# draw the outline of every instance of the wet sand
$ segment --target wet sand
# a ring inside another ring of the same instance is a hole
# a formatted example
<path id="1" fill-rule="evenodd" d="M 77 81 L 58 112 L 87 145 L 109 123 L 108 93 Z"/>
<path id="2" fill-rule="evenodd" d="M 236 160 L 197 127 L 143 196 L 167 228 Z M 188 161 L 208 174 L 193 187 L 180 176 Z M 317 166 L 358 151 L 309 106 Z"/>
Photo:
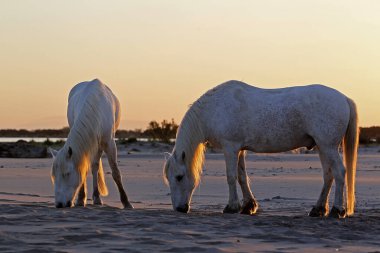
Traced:
<path id="1" fill-rule="evenodd" d="M 208 154 L 201 184 L 194 194 L 191 212 L 187 214 L 172 212 L 169 190 L 162 180 L 163 154 L 139 154 L 123 155 L 118 158 L 128 196 L 136 209 L 123 211 L 106 161 L 105 164 L 106 178 L 110 194 L 103 198 L 104 206 L 93 206 L 90 199 L 86 208 L 54 209 L 54 196 L 50 178 L 51 159 L 0 159 L 0 252 L 121 252 L 312 252 L 380 252 L 380 154 L 375 150 L 363 150 L 360 155 L 357 176 L 357 208 L 354 217 L 341 220 L 326 218 L 309 218 L 307 214 L 319 195 L 322 185 L 322 175 L 318 155 L 314 154 L 300 154 L 248 155 L 247 168 L 251 181 L 252 190 L 260 205 L 258 215 L 248 216 L 236 214 L 221 214 L 228 199 L 228 190 L 223 156 L 219 154 Z M 89 177 L 89 193 L 91 194 L 91 177 Z"/>

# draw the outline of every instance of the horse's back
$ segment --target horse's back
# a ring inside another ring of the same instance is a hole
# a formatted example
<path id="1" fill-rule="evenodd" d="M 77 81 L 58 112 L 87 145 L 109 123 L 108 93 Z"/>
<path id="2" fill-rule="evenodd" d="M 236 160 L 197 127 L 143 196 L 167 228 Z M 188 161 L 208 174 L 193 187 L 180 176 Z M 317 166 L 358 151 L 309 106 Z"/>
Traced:
<path id="1" fill-rule="evenodd" d="M 337 138 L 341 140 L 344 134 L 348 124 L 350 112 L 346 97 L 334 89 L 321 85 L 312 85 L 275 89 L 262 89 L 237 81 L 229 81 L 212 89 L 199 99 L 196 104 L 200 105 L 202 120 L 206 126 L 206 131 L 214 140 L 223 138 L 233 141 L 242 141 L 246 146 L 255 145 L 264 150 L 268 147 L 276 147 L 280 150 L 289 148 L 293 148 L 301 142 L 305 146 L 314 144 L 312 140 L 325 137 L 329 139 Z"/>
<path id="2" fill-rule="evenodd" d="M 266 101 L 276 99 L 274 100 L 285 99 L 290 99 L 295 97 L 299 98 L 303 97 L 307 99 L 307 98 L 315 96 L 332 97 L 330 96 L 341 97 L 341 96 L 346 97 L 341 93 L 334 89 L 321 84 L 313 84 L 301 86 L 288 87 L 282 88 L 268 89 L 256 87 L 240 81 L 234 80 L 230 80 L 215 87 L 206 92 L 200 99 L 203 99 L 209 97 L 225 97 L 229 95 L 236 95 L 237 91 L 246 94 L 246 99 L 251 100 L 259 99 Z"/>
<path id="3" fill-rule="evenodd" d="M 323 85 L 316 84 L 275 89 L 264 89 L 255 87 L 239 81 L 229 81 L 213 88 L 199 99 L 201 104 L 206 104 L 214 110 L 221 108 L 226 113 L 236 114 L 240 116 L 245 114 L 250 117 L 256 118 L 260 115 L 265 118 L 271 113 L 280 113 L 295 112 L 303 114 L 305 116 L 316 116 L 311 114 L 319 114 L 330 110 L 331 108 L 336 109 L 340 107 L 348 108 L 347 97 L 338 91 Z M 252 115 L 253 112 L 257 115 Z"/>
<path id="4" fill-rule="evenodd" d="M 97 118 L 101 128 L 108 128 L 110 129 L 117 128 L 120 120 L 120 106 L 117 98 L 107 86 L 98 79 L 95 79 L 91 81 L 79 83 L 72 88 L 69 94 L 69 101 L 67 115 L 70 127 L 73 126 L 77 118 L 82 114 L 91 114 L 90 117 Z"/>

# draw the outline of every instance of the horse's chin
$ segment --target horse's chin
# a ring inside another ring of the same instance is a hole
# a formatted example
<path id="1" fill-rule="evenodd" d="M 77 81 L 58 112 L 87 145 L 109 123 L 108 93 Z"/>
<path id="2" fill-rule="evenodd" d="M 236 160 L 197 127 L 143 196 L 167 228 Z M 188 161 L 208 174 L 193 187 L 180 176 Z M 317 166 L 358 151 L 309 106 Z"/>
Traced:
<path id="1" fill-rule="evenodd" d="M 175 211 L 183 213 L 188 213 L 190 210 L 190 206 L 187 204 L 183 205 L 181 205 L 175 208 Z"/>

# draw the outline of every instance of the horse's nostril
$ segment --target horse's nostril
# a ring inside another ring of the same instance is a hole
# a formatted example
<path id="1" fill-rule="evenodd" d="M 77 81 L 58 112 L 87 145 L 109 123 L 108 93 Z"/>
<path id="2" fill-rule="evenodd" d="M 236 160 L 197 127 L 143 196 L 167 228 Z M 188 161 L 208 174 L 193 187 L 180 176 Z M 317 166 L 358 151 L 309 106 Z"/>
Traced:
<path id="1" fill-rule="evenodd" d="M 72 202 L 70 201 L 69 200 L 66 204 L 66 207 L 71 207 L 72 206 Z"/>
<path id="2" fill-rule="evenodd" d="M 60 202 L 58 203 L 56 203 L 56 208 L 63 208 L 63 204 Z"/>
<path id="3" fill-rule="evenodd" d="M 176 211 L 184 213 L 187 213 L 189 210 L 189 206 L 190 205 L 186 204 L 183 206 L 178 207 L 177 206 Z"/>

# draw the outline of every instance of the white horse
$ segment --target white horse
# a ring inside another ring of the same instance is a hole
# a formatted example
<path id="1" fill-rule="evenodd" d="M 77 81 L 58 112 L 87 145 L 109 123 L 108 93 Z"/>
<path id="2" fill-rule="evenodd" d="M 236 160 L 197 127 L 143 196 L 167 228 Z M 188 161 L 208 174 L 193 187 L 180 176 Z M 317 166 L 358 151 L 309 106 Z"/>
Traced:
<path id="1" fill-rule="evenodd" d="M 254 214 L 259 207 L 251 191 L 245 167 L 245 150 L 261 153 L 283 152 L 301 147 L 306 147 L 310 149 L 317 145 L 323 169 L 324 185 L 318 201 L 311 211 L 309 216 L 324 216 L 328 214 L 328 198 L 334 178 L 336 186 L 334 204 L 330 213 L 331 217 L 343 217 L 354 214 L 355 190 L 355 180 L 358 140 L 358 121 L 356 105 L 353 101 L 336 90 L 320 85 L 314 85 L 276 89 L 260 89 L 238 81 L 229 81 L 209 90 L 192 105 L 185 115 L 178 130 L 175 147 L 167 159 L 164 168 L 164 179 L 170 186 L 173 209 L 180 212 L 189 212 L 193 191 L 199 183 L 204 159 L 205 143 L 209 142 L 212 146 L 221 148 L 224 152 L 229 190 L 229 201 L 223 212 L 230 213 L 240 212 L 246 214 Z M 240 184 L 243 195 L 243 204 L 241 208 L 237 192 L 236 181 Z M 347 178 L 347 210 L 343 200 L 346 176 Z M 339 153 L 339 147 L 342 142 L 344 164 Z"/>
<path id="2" fill-rule="evenodd" d="M 118 188 L 120 195 L 120 200 L 125 208 L 133 208 L 129 201 L 122 184 L 122 180 L 120 172 L 117 165 L 117 151 L 114 139 L 116 131 L 120 121 L 120 105 L 118 100 L 111 90 L 99 80 L 97 79 L 90 81 L 77 84 L 70 92 L 69 96 L 67 116 L 70 128 L 70 132 L 64 147 L 58 151 L 50 149 L 54 159 L 52 170 L 52 179 L 55 190 L 55 204 L 57 208 L 64 207 L 71 207 L 77 195 L 76 206 L 82 206 L 86 205 L 87 196 L 86 177 L 89 170 L 92 169 L 93 181 L 93 202 L 98 205 L 102 205 L 102 201 L 100 195 L 104 196 L 108 194 L 108 190 L 105 181 L 101 158 L 103 151 L 107 154 L 108 161 L 112 171 L 112 176 Z"/>

